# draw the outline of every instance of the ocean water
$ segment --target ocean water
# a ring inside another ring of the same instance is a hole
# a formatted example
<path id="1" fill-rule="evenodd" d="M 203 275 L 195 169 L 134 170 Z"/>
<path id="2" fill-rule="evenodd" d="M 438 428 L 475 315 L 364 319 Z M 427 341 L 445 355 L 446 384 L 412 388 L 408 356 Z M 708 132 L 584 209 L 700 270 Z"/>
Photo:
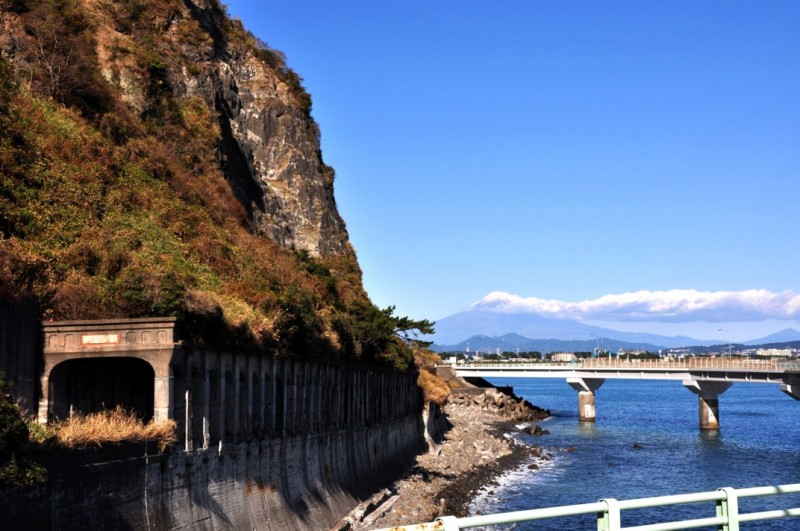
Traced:
<path id="1" fill-rule="evenodd" d="M 582 423 L 577 421 L 577 393 L 561 379 L 497 379 L 491 383 L 514 386 L 515 393 L 535 404 L 551 410 L 553 417 L 541 424 L 552 433 L 539 437 L 515 434 L 522 441 L 540 446 L 553 456 L 551 460 L 538 462 L 540 470 L 529 470 L 526 465 L 499 478 L 499 486 L 488 486 L 472 503 L 471 512 L 491 513 L 594 502 L 603 498 L 627 499 L 714 490 L 721 487 L 735 488 L 800 483 L 800 403 L 780 391 L 778 385 L 737 383 L 719 397 L 721 430 L 709 432 L 699 430 L 697 397 L 676 381 L 607 380 L 596 393 L 596 423 Z M 714 502 L 622 512 L 622 525 L 627 526 L 714 516 Z M 582 516 L 516 524 L 496 529 L 542 530 L 596 529 L 595 516 Z M 800 506 L 800 495 L 783 495 L 779 497 L 740 499 L 740 513 Z M 742 524 L 742 529 L 800 530 L 800 517 Z"/>

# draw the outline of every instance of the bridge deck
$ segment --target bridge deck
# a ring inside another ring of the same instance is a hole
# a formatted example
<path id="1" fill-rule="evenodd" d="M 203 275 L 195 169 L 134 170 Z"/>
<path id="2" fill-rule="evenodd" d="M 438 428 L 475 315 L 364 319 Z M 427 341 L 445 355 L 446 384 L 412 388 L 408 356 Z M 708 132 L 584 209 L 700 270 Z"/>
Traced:
<path id="1" fill-rule="evenodd" d="M 786 373 L 800 372 L 800 363 L 771 360 L 740 360 L 724 358 L 681 360 L 631 360 L 601 359 L 595 358 L 573 363 L 477 363 L 454 366 L 457 375 L 463 377 L 477 376 L 485 377 L 542 378 L 579 378 L 689 380 L 767 383 L 781 383 L 785 381 Z"/>

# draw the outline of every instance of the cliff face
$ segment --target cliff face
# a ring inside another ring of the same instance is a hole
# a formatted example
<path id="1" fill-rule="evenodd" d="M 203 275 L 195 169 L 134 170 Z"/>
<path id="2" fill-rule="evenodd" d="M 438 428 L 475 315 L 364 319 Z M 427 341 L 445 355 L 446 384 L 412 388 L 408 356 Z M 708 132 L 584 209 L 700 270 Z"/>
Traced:
<path id="1" fill-rule="evenodd" d="M 309 114 L 310 99 L 301 86 L 299 77 L 287 68 L 281 54 L 258 42 L 235 21 L 229 20 L 217 1 L 151 2 L 107 2 L 100 0 L 85 0 L 77 5 L 87 13 L 82 29 L 95 48 L 99 70 L 112 89 L 135 113 L 148 114 L 153 95 L 178 100 L 201 98 L 213 112 L 219 136 L 217 142 L 220 165 L 235 194 L 247 212 L 252 228 L 286 247 L 309 251 L 313 256 L 347 253 L 348 234 L 334 202 L 332 169 L 323 163 L 319 142 L 319 128 Z M 3 14 L 3 35 L 0 39 L 0 50 L 30 72 L 38 61 L 52 74 L 64 67 L 48 56 L 54 53 L 71 54 L 68 43 L 59 51 L 54 49 L 40 53 L 25 53 L 27 47 L 58 38 L 48 20 L 38 28 L 19 20 L 26 10 L 38 7 L 39 2 L 8 2 Z"/>
<path id="2" fill-rule="evenodd" d="M 333 170 L 323 163 L 319 141 L 319 128 L 309 114 L 310 98 L 300 84 L 300 78 L 288 69 L 281 54 L 254 39 L 238 23 L 228 20 L 216 1 L 193 0 L 173 4 L 160 23 L 161 40 L 153 42 L 160 55 L 170 58 L 159 74 L 164 87 L 176 98 L 200 97 L 214 111 L 220 137 L 218 146 L 223 170 L 237 198 L 247 211 L 253 228 L 288 248 L 307 250 L 313 255 L 341 254 L 347 251 L 348 235 L 335 203 L 333 191 Z M 126 34 L 117 26 L 97 26 L 98 53 L 103 76 L 121 92 L 125 101 L 140 113 L 147 108 L 141 96 L 148 93 L 148 80 L 131 68 L 128 57 L 118 52 L 119 46 L 135 46 L 136 31 Z M 94 12 L 102 16 L 109 4 L 101 1 L 92 1 Z"/>
<path id="3" fill-rule="evenodd" d="M 257 58 L 249 54 L 235 60 L 219 61 L 216 67 L 218 75 L 210 93 L 203 96 L 215 98 L 223 137 L 229 177 L 237 192 L 237 196 L 247 207 L 258 229 L 269 237 L 285 246 L 307 250 L 314 254 L 342 253 L 346 249 L 347 233 L 336 208 L 333 192 L 333 170 L 322 162 L 317 124 L 288 100 L 287 95 L 279 92 L 280 85 Z"/>

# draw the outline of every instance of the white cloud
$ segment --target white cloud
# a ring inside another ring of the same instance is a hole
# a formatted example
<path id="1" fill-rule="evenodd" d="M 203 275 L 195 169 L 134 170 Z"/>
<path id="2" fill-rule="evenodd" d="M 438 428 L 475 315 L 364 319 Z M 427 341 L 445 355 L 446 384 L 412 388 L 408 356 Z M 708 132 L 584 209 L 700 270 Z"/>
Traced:
<path id="1" fill-rule="evenodd" d="M 703 320 L 711 322 L 753 321 L 767 319 L 791 319 L 800 317 L 800 295 L 790 291 L 775 293 L 765 290 L 723 291 L 712 292 L 693 290 L 677 290 L 641 291 L 607 295 L 591 300 L 572 302 L 532 297 L 523 297 L 503 292 L 493 292 L 472 305 L 469 309 L 490 311 L 500 313 L 533 313 L 548 316 L 584 320 L 597 319 L 627 321 L 694 321 Z"/>

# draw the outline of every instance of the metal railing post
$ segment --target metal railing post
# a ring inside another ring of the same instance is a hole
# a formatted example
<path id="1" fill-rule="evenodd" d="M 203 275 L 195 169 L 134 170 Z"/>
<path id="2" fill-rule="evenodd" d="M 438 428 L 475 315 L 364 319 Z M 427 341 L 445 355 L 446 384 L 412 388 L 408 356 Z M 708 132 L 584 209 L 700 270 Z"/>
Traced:
<path id="1" fill-rule="evenodd" d="M 621 529 L 621 512 L 618 500 L 612 498 L 599 500 L 600 503 L 604 503 L 606 506 L 606 510 L 602 512 L 597 512 L 597 531 L 616 531 Z"/>
<path id="2" fill-rule="evenodd" d="M 453 516 L 444 516 L 436 519 L 436 522 L 440 522 L 444 525 L 441 531 L 460 531 L 457 517 Z"/>
<path id="3" fill-rule="evenodd" d="M 717 489 L 717 490 L 725 493 L 725 498 L 716 502 L 716 515 L 727 519 L 727 523 L 718 526 L 718 530 L 723 531 L 739 531 L 738 497 L 734 488 L 728 487 Z"/>

